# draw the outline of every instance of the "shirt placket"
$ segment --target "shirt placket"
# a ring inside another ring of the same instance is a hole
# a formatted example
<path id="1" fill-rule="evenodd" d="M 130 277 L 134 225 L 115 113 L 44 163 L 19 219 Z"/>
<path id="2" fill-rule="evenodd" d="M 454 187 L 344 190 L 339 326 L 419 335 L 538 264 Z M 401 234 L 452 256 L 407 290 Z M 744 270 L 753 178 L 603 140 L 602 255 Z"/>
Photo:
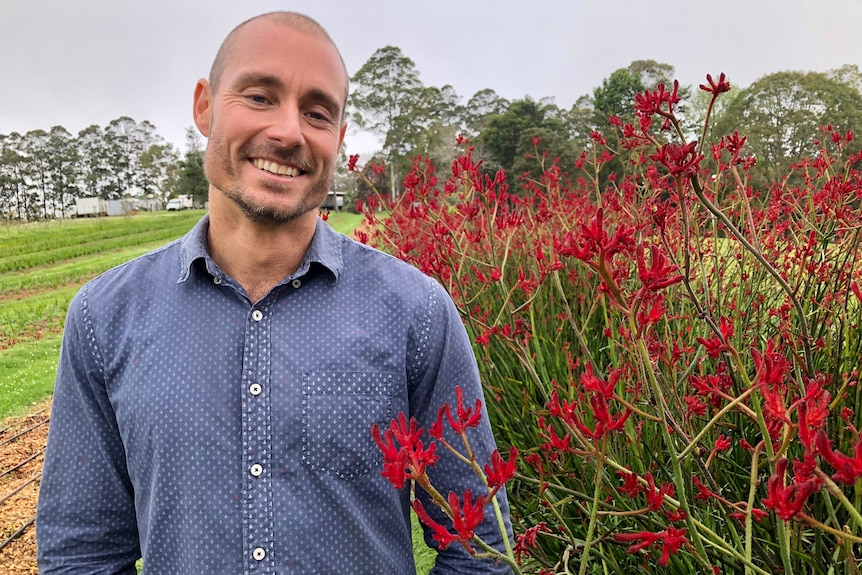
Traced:
<path id="1" fill-rule="evenodd" d="M 242 394 L 242 426 L 244 459 L 243 500 L 243 546 L 246 568 L 245 572 L 259 574 L 274 573 L 273 548 L 274 537 L 272 479 L 272 433 L 269 384 L 270 378 L 270 363 L 271 305 L 261 302 L 252 307 L 247 318 L 243 357 Z"/>

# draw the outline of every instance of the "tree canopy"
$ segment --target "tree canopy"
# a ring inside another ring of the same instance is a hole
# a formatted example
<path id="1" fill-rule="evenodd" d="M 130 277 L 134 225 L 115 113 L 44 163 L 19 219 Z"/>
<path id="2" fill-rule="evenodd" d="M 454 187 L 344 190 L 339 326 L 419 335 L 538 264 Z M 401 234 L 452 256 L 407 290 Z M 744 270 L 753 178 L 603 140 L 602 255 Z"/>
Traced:
<path id="1" fill-rule="evenodd" d="M 715 135 L 729 135 L 735 130 L 747 137 L 747 155 L 755 155 L 758 166 L 752 184 L 762 185 L 783 175 L 790 165 L 806 155 L 816 155 L 818 148 L 815 141 L 821 137 L 819 127 L 828 124 L 841 131 L 851 130 L 858 134 L 862 131 L 862 93 L 849 82 L 836 80 L 827 73 L 785 71 L 767 75 L 740 91 L 715 122 Z M 851 143 L 850 152 L 861 148 L 857 138 Z"/>

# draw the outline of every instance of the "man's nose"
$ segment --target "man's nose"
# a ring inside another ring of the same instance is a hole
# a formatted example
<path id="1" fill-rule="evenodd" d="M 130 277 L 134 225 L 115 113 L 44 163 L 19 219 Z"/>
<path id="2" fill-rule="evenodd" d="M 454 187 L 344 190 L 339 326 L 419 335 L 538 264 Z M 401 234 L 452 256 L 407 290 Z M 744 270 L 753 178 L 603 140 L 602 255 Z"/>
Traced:
<path id="1" fill-rule="evenodd" d="M 278 142 L 281 146 L 289 148 L 295 147 L 301 145 L 304 140 L 302 130 L 302 126 L 303 118 L 300 110 L 293 106 L 287 105 L 283 105 L 274 110 L 271 120 L 266 130 L 266 136 L 271 140 Z"/>

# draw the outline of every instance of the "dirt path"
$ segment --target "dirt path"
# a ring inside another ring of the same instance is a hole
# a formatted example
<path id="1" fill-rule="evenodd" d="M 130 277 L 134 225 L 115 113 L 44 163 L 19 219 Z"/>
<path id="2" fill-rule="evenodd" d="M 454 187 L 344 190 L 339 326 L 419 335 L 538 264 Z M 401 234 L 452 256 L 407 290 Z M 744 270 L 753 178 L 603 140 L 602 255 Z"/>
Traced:
<path id="1" fill-rule="evenodd" d="M 28 409 L 29 415 L 6 419 L 0 423 L 0 500 L 0 544 L 23 528 L 21 533 L 0 549 L 0 573 L 7 575 L 37 575 L 35 530 L 32 523 L 35 513 L 39 482 L 42 466 L 42 451 L 46 444 L 48 425 L 44 422 L 50 417 L 50 398 Z M 13 471 L 9 470 L 30 459 Z"/>

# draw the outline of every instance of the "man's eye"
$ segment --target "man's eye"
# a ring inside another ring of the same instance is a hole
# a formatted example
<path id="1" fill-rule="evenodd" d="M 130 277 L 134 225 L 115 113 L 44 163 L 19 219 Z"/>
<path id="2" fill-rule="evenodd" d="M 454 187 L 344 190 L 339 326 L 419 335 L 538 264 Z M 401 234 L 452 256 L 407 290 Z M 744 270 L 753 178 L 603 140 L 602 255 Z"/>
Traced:
<path id="1" fill-rule="evenodd" d="M 306 115 L 312 119 L 320 121 L 329 121 L 329 116 L 326 114 L 319 112 L 308 112 Z"/>
<path id="2" fill-rule="evenodd" d="M 260 95 L 251 95 L 247 97 L 255 103 L 263 104 L 268 103 L 268 99 L 264 96 Z"/>

